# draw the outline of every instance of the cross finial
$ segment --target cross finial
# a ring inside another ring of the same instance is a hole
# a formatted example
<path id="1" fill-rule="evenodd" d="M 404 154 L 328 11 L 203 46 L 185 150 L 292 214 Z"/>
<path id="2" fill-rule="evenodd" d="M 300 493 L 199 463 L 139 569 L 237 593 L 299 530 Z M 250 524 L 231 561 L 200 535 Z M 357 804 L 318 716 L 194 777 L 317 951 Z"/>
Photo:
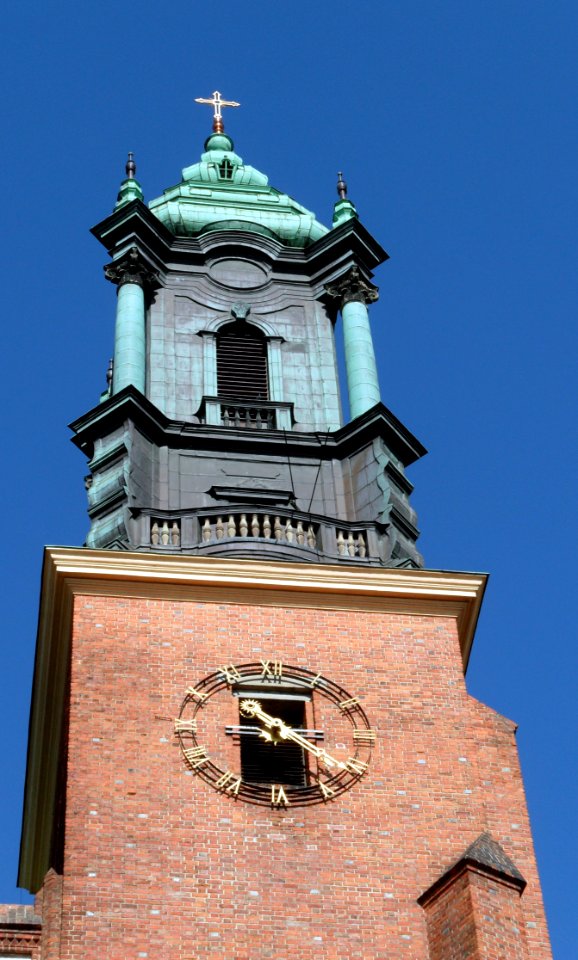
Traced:
<path id="1" fill-rule="evenodd" d="M 239 107 L 240 103 L 233 101 L 228 101 L 223 99 L 219 91 L 214 91 L 211 98 L 195 98 L 195 102 L 214 106 L 213 123 L 213 133 L 224 133 L 224 128 L 222 114 L 222 107 Z"/>

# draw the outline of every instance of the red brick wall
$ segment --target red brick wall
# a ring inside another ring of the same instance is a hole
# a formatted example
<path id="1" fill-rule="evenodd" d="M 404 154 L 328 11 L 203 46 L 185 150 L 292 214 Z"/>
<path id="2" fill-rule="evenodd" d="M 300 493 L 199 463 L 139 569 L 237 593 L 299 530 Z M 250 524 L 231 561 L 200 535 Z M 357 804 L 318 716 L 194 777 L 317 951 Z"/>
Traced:
<path id="1" fill-rule="evenodd" d="M 492 878 L 475 872 L 470 872 L 470 881 L 474 923 L 476 927 L 480 958 L 516 960 L 527 960 L 527 954 L 523 912 L 519 890 L 507 883 L 497 882 Z"/>
<path id="2" fill-rule="evenodd" d="M 145 957 L 166 960 L 392 960 L 429 957 L 425 912 L 416 901 L 482 831 L 489 829 L 529 882 L 521 901 L 521 923 L 528 936 L 528 960 L 545 960 L 550 957 L 511 723 L 467 697 L 453 619 L 323 610 L 86 596 L 75 599 L 72 658 L 69 760 L 60 960 L 131 960 Z M 360 697 L 378 739 L 370 769 L 362 781 L 335 801 L 313 807 L 282 810 L 247 805 L 219 793 L 184 767 L 169 723 L 155 717 L 176 715 L 186 687 L 223 664 L 251 661 L 272 658 L 321 672 Z"/>
<path id="3" fill-rule="evenodd" d="M 468 871 L 464 870 L 425 907 L 430 949 L 429 960 L 480 960 L 476 929 L 474 920 Z"/>
<path id="4" fill-rule="evenodd" d="M 425 904 L 430 949 L 429 960 L 527 960 L 528 956 L 524 926 L 524 920 L 519 885 L 498 877 L 475 867 L 463 865 L 461 871 L 451 877 L 446 885 Z"/>
<path id="5" fill-rule="evenodd" d="M 40 897 L 37 897 L 37 905 L 41 908 L 42 920 L 42 960 L 59 960 L 61 947 L 62 904 L 63 878 L 50 868 L 45 878 Z"/>

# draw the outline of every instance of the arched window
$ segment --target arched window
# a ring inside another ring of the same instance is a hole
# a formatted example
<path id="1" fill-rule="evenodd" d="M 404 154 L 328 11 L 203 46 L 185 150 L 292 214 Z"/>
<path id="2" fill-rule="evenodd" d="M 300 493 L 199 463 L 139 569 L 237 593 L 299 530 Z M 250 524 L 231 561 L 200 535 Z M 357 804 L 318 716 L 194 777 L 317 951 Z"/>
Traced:
<path id="1" fill-rule="evenodd" d="M 217 379 L 218 395 L 220 399 L 232 401 L 266 401 L 269 397 L 267 367 L 267 344 L 264 336 L 259 329 L 243 320 L 237 320 L 221 327 L 218 333 L 216 346 L 217 360 Z"/>

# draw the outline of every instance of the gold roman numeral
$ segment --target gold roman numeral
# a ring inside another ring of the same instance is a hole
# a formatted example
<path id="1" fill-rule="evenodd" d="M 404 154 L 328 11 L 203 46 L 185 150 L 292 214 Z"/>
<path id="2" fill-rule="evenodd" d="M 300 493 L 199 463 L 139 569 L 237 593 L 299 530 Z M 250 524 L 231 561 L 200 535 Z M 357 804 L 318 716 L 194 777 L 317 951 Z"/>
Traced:
<path id="1" fill-rule="evenodd" d="M 242 679 L 241 675 L 237 669 L 233 664 L 230 664 L 219 667 L 219 672 L 222 673 L 225 678 L 227 683 L 231 685 L 241 680 Z"/>
<path id="2" fill-rule="evenodd" d="M 346 762 L 346 768 L 352 773 L 360 777 L 368 768 L 368 764 L 355 757 L 353 758 L 349 758 Z"/>
<path id="3" fill-rule="evenodd" d="M 201 692 L 191 686 L 186 688 L 186 694 L 189 699 L 193 699 L 198 700 L 201 704 L 207 699 L 208 695 Z"/>
<path id="4" fill-rule="evenodd" d="M 261 679 L 272 680 L 280 680 L 282 677 L 282 661 L 268 661 L 260 660 L 263 668 L 261 676 Z"/>
<path id="5" fill-rule="evenodd" d="M 329 799 L 335 795 L 335 791 L 329 787 L 321 781 L 316 781 L 322 794 L 324 799 L 325 800 Z"/>
<path id="6" fill-rule="evenodd" d="M 309 685 L 313 688 L 317 685 L 321 678 L 321 674 L 319 673 L 310 681 Z"/>
<path id="7" fill-rule="evenodd" d="M 374 731 L 370 729 L 355 729 L 353 733 L 353 737 L 354 741 L 362 743 L 373 743 L 376 739 L 376 735 Z"/>
<path id="8" fill-rule="evenodd" d="M 271 802 L 273 806 L 282 806 L 287 807 L 290 805 L 284 790 L 282 786 L 271 784 Z"/>
<path id="9" fill-rule="evenodd" d="M 223 791 L 231 793 L 236 796 L 238 795 L 242 781 L 241 777 L 229 771 L 227 771 L 216 781 L 215 786 Z"/>
<path id="10" fill-rule="evenodd" d="M 339 709 L 346 713 L 349 710 L 355 709 L 360 703 L 359 698 L 354 697 L 339 703 Z"/>
<path id="11" fill-rule="evenodd" d="M 196 730 L 196 719 L 188 719 L 176 718 L 174 721 L 174 733 L 194 733 Z"/>
<path id="12" fill-rule="evenodd" d="M 188 764 L 194 769 L 209 761 L 209 759 L 206 753 L 206 748 L 203 746 L 199 746 L 187 749 L 182 752 Z"/>

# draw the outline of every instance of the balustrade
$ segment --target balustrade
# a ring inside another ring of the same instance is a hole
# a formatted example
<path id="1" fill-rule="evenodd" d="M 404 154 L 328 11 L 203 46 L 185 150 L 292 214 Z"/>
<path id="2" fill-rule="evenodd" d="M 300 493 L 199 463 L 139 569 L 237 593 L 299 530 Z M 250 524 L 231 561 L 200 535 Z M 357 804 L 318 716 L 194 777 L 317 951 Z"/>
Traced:
<path id="1" fill-rule="evenodd" d="M 151 545 L 156 546 L 167 546 L 180 547 L 181 543 L 181 536 L 180 523 L 177 519 L 171 521 L 167 520 L 151 518 L 150 537 Z"/>
<path id="2" fill-rule="evenodd" d="M 368 530 L 349 530 L 327 526 L 322 529 L 320 524 L 294 515 L 289 516 L 280 513 L 245 510 L 209 515 L 200 518 L 200 531 L 195 538 L 191 521 L 187 521 L 186 543 L 182 542 L 181 519 L 150 518 L 150 546 L 161 549 L 166 548 L 193 549 L 199 544 L 214 544 L 224 540 L 264 540 L 327 553 L 345 559 L 368 559 Z"/>
<path id="3" fill-rule="evenodd" d="M 270 539 L 280 542 L 284 542 L 313 549 L 317 549 L 317 540 L 318 526 L 304 520 L 283 517 L 279 515 L 249 512 L 218 515 L 205 518 L 200 529 L 203 543 L 227 538 Z"/>
<path id="4" fill-rule="evenodd" d="M 367 554 L 367 545 L 365 532 L 361 531 L 345 531 L 338 528 L 336 537 L 337 541 L 337 551 L 340 556 L 344 556 L 365 558 Z"/>
<path id="5" fill-rule="evenodd" d="M 230 426 L 239 428 L 258 429 L 275 429 L 276 425 L 275 418 L 275 410 L 269 407 L 253 406 L 228 403 L 221 403 L 221 419 L 224 426 Z"/>
<path id="6" fill-rule="evenodd" d="M 201 423 L 211 425 L 253 430 L 291 430 L 294 424 L 292 403 L 279 401 L 241 401 L 227 400 L 216 397 L 203 396 L 197 415 Z"/>

